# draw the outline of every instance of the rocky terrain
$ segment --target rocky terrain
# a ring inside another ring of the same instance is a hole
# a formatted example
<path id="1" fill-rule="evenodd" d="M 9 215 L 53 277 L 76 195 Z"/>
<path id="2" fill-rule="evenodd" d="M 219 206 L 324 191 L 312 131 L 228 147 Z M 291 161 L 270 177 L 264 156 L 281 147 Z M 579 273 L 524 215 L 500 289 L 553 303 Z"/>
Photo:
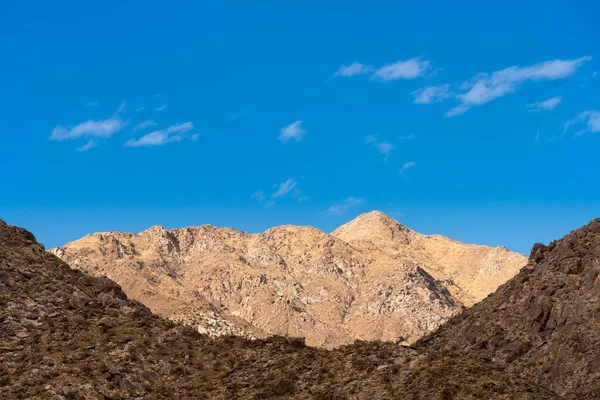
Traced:
<path id="1" fill-rule="evenodd" d="M 549 384 L 539 385 L 530 379 L 539 368 L 532 365 L 526 374 L 492 361 L 474 348 L 456 355 L 448 330 L 441 330 L 436 337 L 444 350 L 438 352 L 435 340 L 414 349 L 388 343 L 359 341 L 332 351 L 305 346 L 303 339 L 276 337 L 252 341 L 234 336 L 208 337 L 189 327 L 181 326 L 153 314 L 139 302 L 129 300 L 119 286 L 109 279 L 94 277 L 70 267 L 38 244 L 32 234 L 21 228 L 9 226 L 0 221 L 0 399 L 19 399 L 85 400 L 94 399 L 354 399 L 556 399 L 561 398 L 548 389 Z M 571 341 L 565 343 L 549 342 L 548 361 L 572 355 L 574 364 L 581 355 L 585 361 L 592 359 L 586 352 L 598 352 Z M 571 260 L 581 259 L 581 268 L 567 259 L 559 261 L 561 273 L 583 278 L 578 294 L 585 294 L 584 270 L 590 271 L 594 262 L 584 253 L 574 253 Z M 577 376 L 560 379 L 594 385 L 592 376 L 583 376 L 587 369 L 579 368 Z M 584 243 L 572 245 L 584 251 L 585 246 L 598 246 L 597 230 L 594 236 L 580 236 Z M 549 259 L 531 267 L 538 273 L 528 273 L 543 281 Z M 582 319 L 595 317 L 584 313 L 594 309 L 583 307 L 576 313 Z M 592 346 L 597 343 L 597 330 L 586 333 Z M 514 326 L 515 336 L 531 331 L 531 326 L 523 325 L 523 333 Z M 502 288 L 525 284 L 520 277 Z M 586 386 L 572 386 L 573 393 L 582 392 Z M 524 311 L 514 310 L 515 315 L 532 315 Z M 449 326 L 460 326 L 460 319 Z M 546 320 L 535 315 L 532 320 Z M 543 326 L 550 327 L 549 318 Z M 557 246 L 568 248 L 569 243 Z"/>
<path id="2" fill-rule="evenodd" d="M 468 245 L 437 235 L 420 235 L 380 212 L 372 212 L 361 216 L 329 234 L 311 227 L 280 226 L 259 234 L 249 234 L 235 229 L 204 226 L 169 230 L 156 226 L 138 234 L 122 233 L 96 233 L 50 251 L 71 265 L 95 276 L 106 276 L 119 284 L 130 298 L 140 301 L 153 311 L 174 321 L 197 326 L 200 332 L 212 335 L 233 334 L 262 339 L 268 334 L 305 337 L 308 345 L 330 348 L 352 343 L 355 339 L 390 341 L 409 344 L 437 328 L 447 320 L 486 296 L 517 273 L 527 261 L 525 256 L 497 247 Z"/>
<path id="3" fill-rule="evenodd" d="M 453 352 L 461 354 L 470 354 L 481 359 L 491 360 L 509 372 L 515 373 L 568 398 L 600 398 L 600 219 L 596 220 L 547 246 L 536 244 L 533 248 L 528 265 L 516 276 L 483 301 L 450 321 L 434 334 L 422 340 L 417 347 L 428 352 Z"/>

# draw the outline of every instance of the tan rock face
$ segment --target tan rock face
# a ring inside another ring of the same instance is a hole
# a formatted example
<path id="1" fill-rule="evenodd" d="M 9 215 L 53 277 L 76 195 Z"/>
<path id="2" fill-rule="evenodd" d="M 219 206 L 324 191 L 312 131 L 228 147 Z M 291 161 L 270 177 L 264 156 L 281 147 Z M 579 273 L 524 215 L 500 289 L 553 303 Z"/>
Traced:
<path id="1" fill-rule="evenodd" d="M 331 235 L 341 239 L 375 258 L 391 258 L 402 263 L 419 265 L 447 288 L 454 297 L 468 307 L 480 301 L 518 273 L 528 260 L 524 255 L 510 251 L 503 247 L 478 246 L 462 243 L 440 235 L 423 235 L 409 229 L 382 213 L 376 211 L 362 215 L 332 232 Z"/>
<path id="2" fill-rule="evenodd" d="M 438 235 L 426 236 L 416 233 L 378 211 L 360 216 L 329 234 L 311 227 L 280 226 L 259 234 L 249 234 L 235 229 L 204 226 L 169 230 L 156 226 L 138 234 L 120 233 L 99 233 L 90 235 L 51 251 L 74 267 L 96 276 L 106 276 L 120 284 L 128 296 L 145 304 L 153 311 L 178 322 L 198 326 L 200 331 L 211 335 L 230 334 L 260 337 L 270 334 L 306 337 L 307 344 L 329 348 L 352 342 L 356 339 L 395 341 L 411 343 L 437 327 L 464 308 L 480 300 L 517 273 L 527 261 L 525 257 L 502 248 L 468 245 Z"/>

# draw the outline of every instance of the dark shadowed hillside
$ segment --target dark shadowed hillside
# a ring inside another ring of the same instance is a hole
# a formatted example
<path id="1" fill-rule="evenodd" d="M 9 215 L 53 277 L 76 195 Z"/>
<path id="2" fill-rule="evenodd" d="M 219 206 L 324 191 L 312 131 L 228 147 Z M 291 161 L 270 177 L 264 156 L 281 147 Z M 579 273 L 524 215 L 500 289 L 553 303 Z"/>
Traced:
<path id="1" fill-rule="evenodd" d="M 489 360 L 511 372 L 532 380 L 538 384 L 547 387 L 568 398 L 600 398 L 600 219 L 596 220 L 547 246 L 536 244 L 533 248 L 528 265 L 514 278 L 502 286 L 485 300 L 450 321 L 429 337 L 418 343 L 417 348 L 430 352 L 453 352 Z"/>

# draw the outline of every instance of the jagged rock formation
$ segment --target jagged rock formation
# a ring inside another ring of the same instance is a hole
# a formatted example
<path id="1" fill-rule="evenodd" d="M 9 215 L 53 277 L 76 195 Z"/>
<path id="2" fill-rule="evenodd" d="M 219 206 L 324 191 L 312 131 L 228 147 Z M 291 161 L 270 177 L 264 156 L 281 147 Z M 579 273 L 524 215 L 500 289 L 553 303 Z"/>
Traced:
<path id="1" fill-rule="evenodd" d="M 513 276 L 527 262 L 525 257 L 502 248 L 468 245 L 437 235 L 427 236 L 416 233 L 380 212 L 370 212 L 328 234 L 312 227 L 281 226 L 253 235 L 234 229 L 205 226 L 169 230 L 156 226 L 138 234 L 99 232 L 50 251 L 74 267 L 80 268 L 95 276 L 106 276 L 119 283 L 130 297 L 147 305 L 151 310 L 175 321 L 198 325 L 201 332 L 245 335 L 249 337 L 265 337 L 266 333 L 306 337 L 307 344 L 329 348 L 351 343 L 356 339 L 393 341 L 411 343 L 494 290 L 499 285 Z"/>
<path id="2" fill-rule="evenodd" d="M 587 225 L 552 243 L 547 247 L 541 244 L 534 246 L 527 266 L 516 276 L 479 304 L 453 319 L 434 334 L 419 342 L 419 347 L 426 351 L 468 354 L 478 358 L 492 360 L 498 367 L 527 378 L 536 383 L 550 388 L 566 398 L 580 399 L 587 398 L 600 398 L 600 219 L 596 219 Z"/>
<path id="3" fill-rule="evenodd" d="M 129 300 L 117 284 L 106 278 L 97 278 L 73 269 L 44 249 L 29 232 L 0 221 L 0 399 L 17 399 L 87 400 L 94 399 L 319 399 L 524 399 L 539 400 L 560 398 L 547 389 L 528 382 L 519 375 L 507 372 L 484 360 L 434 352 L 426 353 L 388 343 L 360 342 L 331 351 L 306 347 L 303 340 L 280 337 L 251 341 L 235 336 L 212 339 L 188 327 L 178 325 L 152 314 L 141 303 Z"/>

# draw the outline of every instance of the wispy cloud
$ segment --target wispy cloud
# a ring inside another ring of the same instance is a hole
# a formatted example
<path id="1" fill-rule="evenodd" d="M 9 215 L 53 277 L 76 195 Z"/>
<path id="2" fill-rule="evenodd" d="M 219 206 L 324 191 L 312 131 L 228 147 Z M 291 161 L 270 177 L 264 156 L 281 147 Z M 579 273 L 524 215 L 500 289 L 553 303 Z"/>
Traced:
<path id="1" fill-rule="evenodd" d="M 444 113 L 444 116 L 449 117 L 458 116 L 464 114 L 470 107 L 466 105 L 462 104 L 460 105 L 452 108 Z"/>
<path id="2" fill-rule="evenodd" d="M 199 134 L 195 133 L 194 135 L 193 133 L 190 137 L 191 140 L 194 141 L 194 142 L 198 140 L 199 136 Z"/>
<path id="3" fill-rule="evenodd" d="M 87 138 L 91 137 L 106 138 L 110 137 L 124 128 L 127 124 L 127 122 L 116 116 L 114 116 L 104 120 L 89 120 L 72 127 L 67 127 L 59 125 L 54 128 L 51 135 L 51 140 L 69 140 L 81 138 Z"/>
<path id="4" fill-rule="evenodd" d="M 530 112 L 536 112 L 544 110 L 552 110 L 561 102 L 562 98 L 560 96 L 556 96 L 541 102 L 537 102 L 525 105 L 527 109 L 528 108 Z"/>
<path id="5" fill-rule="evenodd" d="M 127 104 L 125 100 L 123 100 L 118 108 L 116 112 L 116 114 L 118 114 L 122 113 L 125 109 Z"/>
<path id="6" fill-rule="evenodd" d="M 298 201 L 299 202 L 303 202 L 309 200 L 309 197 L 302 194 L 301 190 L 296 187 L 292 193 L 292 197 Z"/>
<path id="7" fill-rule="evenodd" d="M 387 161 L 390 154 L 395 147 L 394 145 L 386 141 L 379 141 L 376 136 L 372 135 L 367 135 L 365 138 L 365 144 L 372 144 L 384 157 L 385 161 Z"/>
<path id="8" fill-rule="evenodd" d="M 393 149 L 394 147 L 395 146 L 387 142 L 383 141 L 384 142 L 378 142 L 376 146 L 380 153 L 384 155 L 387 158 Z"/>
<path id="9" fill-rule="evenodd" d="M 184 134 L 193 129 L 193 125 L 190 121 L 182 124 L 169 126 L 168 128 L 154 131 L 137 139 L 130 139 L 123 145 L 126 147 L 146 147 L 161 146 L 171 142 L 179 142 L 185 138 Z"/>
<path id="10" fill-rule="evenodd" d="M 346 77 L 360 75 L 368 74 L 373 71 L 373 68 L 358 62 L 353 63 L 339 68 L 334 75 L 334 77 Z"/>
<path id="11" fill-rule="evenodd" d="M 340 203 L 333 204 L 328 208 L 328 212 L 333 215 L 339 215 L 344 213 L 350 208 L 355 207 L 360 205 L 364 203 L 364 198 L 360 198 L 349 196 Z"/>
<path id="12" fill-rule="evenodd" d="M 363 64 L 359 62 L 354 62 L 351 64 L 342 66 L 334 73 L 334 77 L 346 77 L 371 74 L 371 79 L 382 82 L 403 79 L 414 79 L 423 76 L 430 68 L 430 61 L 422 60 L 419 56 L 407 60 L 403 60 L 392 63 L 386 64 L 378 68 Z"/>
<path id="13" fill-rule="evenodd" d="M 263 191 L 257 191 L 252 194 L 251 198 L 256 199 L 257 201 L 262 203 L 262 202 L 266 200 L 266 197 Z"/>
<path id="14" fill-rule="evenodd" d="M 413 93 L 415 97 L 415 103 L 426 104 L 448 98 L 453 98 L 459 101 L 459 105 L 447 111 L 445 115 L 449 117 L 460 115 L 475 106 L 483 105 L 516 91 L 526 82 L 535 82 L 545 80 L 553 80 L 562 79 L 573 75 L 580 66 L 591 58 L 586 56 L 570 60 L 551 60 L 523 67 L 513 66 L 488 74 L 484 73 L 477 74 L 468 81 L 464 82 L 453 92 L 444 85 L 437 86 L 436 89 L 424 88 Z"/>
<path id="15" fill-rule="evenodd" d="M 389 81 L 401 79 L 413 79 L 422 76 L 430 67 L 429 61 L 422 60 L 418 57 L 416 57 L 411 59 L 403 61 L 398 61 L 394 63 L 387 64 L 376 70 L 372 76 L 372 79 L 380 81 Z"/>
<path id="16" fill-rule="evenodd" d="M 412 140 L 416 138 L 416 135 L 414 134 L 408 134 L 410 135 L 399 136 L 398 139 L 403 140 Z"/>
<path id="17" fill-rule="evenodd" d="M 584 127 L 575 133 L 575 136 L 580 136 L 588 132 L 593 133 L 600 132 L 600 110 L 589 110 L 581 113 L 574 118 L 564 123 L 564 134 L 573 126 L 584 124 Z"/>
<path id="18" fill-rule="evenodd" d="M 85 107 L 88 108 L 95 107 L 99 104 L 95 101 L 90 101 L 92 102 L 88 102 Z"/>
<path id="19" fill-rule="evenodd" d="M 276 200 L 285 197 L 289 195 L 299 202 L 303 202 L 309 200 L 309 197 L 303 195 L 302 191 L 298 187 L 297 181 L 293 178 L 290 178 L 282 182 L 274 185 L 273 184 L 274 192 L 268 196 L 262 191 L 257 191 L 252 194 L 251 197 L 268 208 L 273 206 L 276 204 Z"/>
<path id="20" fill-rule="evenodd" d="M 416 90 L 411 93 L 414 97 L 413 104 L 428 104 L 441 101 L 451 97 L 450 86 L 449 84 L 443 84 L 438 86 L 429 86 Z"/>
<path id="21" fill-rule="evenodd" d="M 405 173 L 408 169 L 412 168 L 417 165 L 415 164 L 417 163 L 410 161 L 412 162 L 407 162 L 402 165 L 399 170 L 400 175 L 401 174 Z"/>
<path id="22" fill-rule="evenodd" d="M 271 196 L 271 198 L 277 198 L 282 197 L 284 196 L 297 187 L 297 182 L 294 178 L 290 178 L 285 181 L 276 185 L 275 184 L 276 190 Z"/>
<path id="23" fill-rule="evenodd" d="M 235 112 L 237 113 L 233 113 L 230 117 L 231 121 L 232 120 L 238 119 L 242 117 L 242 113 L 240 112 Z"/>
<path id="24" fill-rule="evenodd" d="M 282 128 L 278 137 L 279 140 L 286 142 L 292 139 L 296 141 L 300 141 L 307 132 L 307 131 L 301 127 L 302 121 L 296 121 Z"/>
<path id="25" fill-rule="evenodd" d="M 145 109 L 145 107 L 143 106 L 142 106 L 135 108 L 134 112 L 135 111 L 138 112 L 146 110 Z"/>
<path id="26" fill-rule="evenodd" d="M 145 129 L 151 127 L 156 126 L 156 122 L 152 120 L 145 120 L 138 124 L 134 127 L 134 131 L 144 130 Z"/>
<path id="27" fill-rule="evenodd" d="M 164 104 L 155 108 L 153 109 L 158 112 L 165 110 L 167 108 L 166 104 Z"/>
<path id="28" fill-rule="evenodd" d="M 98 146 L 97 142 L 93 139 L 89 139 L 87 143 L 75 149 L 79 152 L 84 152 L 89 150 Z"/>

